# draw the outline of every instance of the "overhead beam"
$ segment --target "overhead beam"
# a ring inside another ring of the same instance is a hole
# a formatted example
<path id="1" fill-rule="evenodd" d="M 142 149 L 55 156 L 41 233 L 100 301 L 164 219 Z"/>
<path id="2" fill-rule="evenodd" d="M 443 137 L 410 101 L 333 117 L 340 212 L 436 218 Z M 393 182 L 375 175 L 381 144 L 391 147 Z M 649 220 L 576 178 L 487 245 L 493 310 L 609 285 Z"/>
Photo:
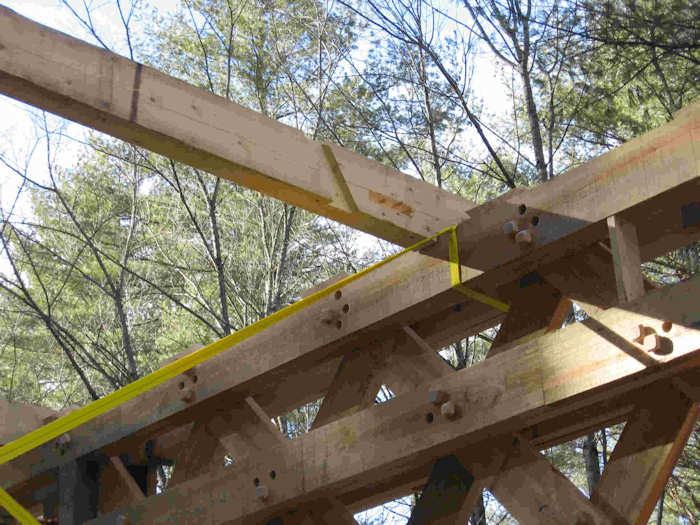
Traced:
<path id="1" fill-rule="evenodd" d="M 466 218 L 474 203 L 404 174 L 341 147 L 321 144 L 309 139 L 300 131 L 153 69 L 31 21 L 0 5 L 0 92 L 147 149 L 406 247 Z"/>
<path id="2" fill-rule="evenodd" d="M 691 325 L 698 316 L 694 298 L 700 278 L 670 288 L 653 292 L 641 300 L 627 305 L 625 310 L 613 308 L 603 313 L 597 324 L 578 323 L 521 345 L 493 358 L 397 397 L 388 403 L 374 406 L 319 428 L 288 443 L 288 460 L 277 476 L 286 474 L 296 482 L 272 486 L 275 496 L 264 503 L 254 501 L 250 480 L 261 472 L 255 462 L 241 462 L 235 472 L 197 478 L 161 495 L 119 510 L 123 515 L 166 520 L 171 516 L 205 512 L 214 515 L 223 508 L 220 500 L 225 499 L 227 517 L 231 523 L 247 523 L 280 513 L 310 499 L 320 498 L 330 493 L 342 500 L 342 494 L 421 467 L 435 457 L 493 442 L 494 437 L 511 435 L 535 423 L 555 423 L 558 418 L 565 418 L 574 410 L 609 399 L 616 399 L 631 391 L 643 392 L 649 385 L 668 380 L 681 370 L 696 371 L 700 365 L 700 331 L 680 325 L 681 318 Z M 630 348 L 626 334 L 640 323 L 654 324 L 670 317 L 680 323 L 668 333 L 674 347 L 671 354 L 651 356 L 653 363 L 638 359 L 640 354 Z M 431 421 L 425 415 L 434 411 L 428 393 L 435 388 L 443 389 L 466 416 L 449 419 L 437 415 Z M 112 516 L 106 515 L 93 523 L 108 523 Z M 647 312 L 656 312 L 660 317 L 649 318 Z"/>

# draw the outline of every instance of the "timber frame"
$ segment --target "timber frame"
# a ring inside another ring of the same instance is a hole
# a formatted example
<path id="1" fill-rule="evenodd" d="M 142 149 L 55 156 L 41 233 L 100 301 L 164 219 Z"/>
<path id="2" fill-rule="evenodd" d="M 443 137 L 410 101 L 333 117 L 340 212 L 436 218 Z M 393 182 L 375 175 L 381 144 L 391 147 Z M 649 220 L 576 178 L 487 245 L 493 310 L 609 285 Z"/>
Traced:
<path id="1" fill-rule="evenodd" d="M 355 523 L 352 513 L 417 490 L 422 490 L 409 524 L 466 523 L 480 493 L 487 487 L 521 524 L 645 524 L 697 420 L 700 383 L 700 277 L 658 289 L 643 280 L 640 264 L 700 239 L 700 104 L 690 105 L 672 121 L 538 187 L 515 190 L 480 206 L 334 145 L 314 143 L 298 131 L 156 71 L 33 22 L 0 5 L 0 92 L 151 150 L 406 247 L 454 225 L 461 271 L 459 285 L 454 287 L 448 235 L 443 235 L 367 274 L 210 360 L 41 446 L 0 466 L 0 486 L 37 517 L 58 518 L 60 524 L 173 523 L 308 524 Z M 587 498 L 537 451 L 621 421 L 627 424 L 594 493 Z M 441 347 L 501 324 L 487 360 L 457 372 L 436 354 Z M 45 408 L 0 402 L 0 445 L 61 416 Z M 310 433 L 287 440 L 269 420 L 319 397 L 325 397 Z M 162 465 L 175 466 L 166 491 L 156 495 L 155 470 Z M 587 312 L 587 320 L 561 328 L 574 302 Z M 397 397 L 375 406 L 375 394 L 384 383 Z M 233 455 L 233 465 L 222 465 L 226 453 Z"/>

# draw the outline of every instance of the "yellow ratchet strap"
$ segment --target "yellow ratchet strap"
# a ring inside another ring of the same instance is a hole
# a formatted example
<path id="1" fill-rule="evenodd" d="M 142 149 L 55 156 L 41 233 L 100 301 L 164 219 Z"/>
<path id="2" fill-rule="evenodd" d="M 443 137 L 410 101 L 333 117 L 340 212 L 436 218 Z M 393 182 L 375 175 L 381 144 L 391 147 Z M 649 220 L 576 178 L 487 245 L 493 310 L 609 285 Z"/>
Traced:
<path id="1" fill-rule="evenodd" d="M 485 294 L 469 288 L 462 283 L 461 272 L 461 266 L 459 262 L 459 256 L 458 241 L 456 229 L 458 227 L 454 226 L 449 229 L 449 256 L 452 287 L 466 296 L 495 308 L 504 312 L 508 312 L 510 308 L 509 305 Z"/>
<path id="2" fill-rule="evenodd" d="M 5 445 L 0 448 L 0 466 L 21 455 L 79 426 L 140 395 L 227 350 L 252 336 L 285 319 L 352 282 L 400 257 L 407 252 L 415 250 L 445 233 L 449 233 L 449 256 L 452 287 L 469 297 L 503 311 L 508 311 L 508 305 L 477 291 L 470 289 L 462 284 L 456 230 L 455 226 L 445 229 L 361 271 L 333 284 L 246 327 L 177 360 L 95 401 L 37 429 Z M 0 487 L 0 505 L 24 525 L 39 525 L 35 519 L 4 490 Z"/>

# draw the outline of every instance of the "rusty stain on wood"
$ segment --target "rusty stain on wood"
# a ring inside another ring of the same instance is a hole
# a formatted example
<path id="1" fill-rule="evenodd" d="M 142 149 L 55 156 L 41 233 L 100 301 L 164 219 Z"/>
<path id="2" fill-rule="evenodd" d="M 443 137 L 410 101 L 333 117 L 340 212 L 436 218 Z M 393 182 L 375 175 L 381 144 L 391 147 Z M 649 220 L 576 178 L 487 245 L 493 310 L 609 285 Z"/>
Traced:
<path id="1" fill-rule="evenodd" d="M 369 189 L 369 195 L 370 201 L 377 203 L 381 205 L 404 215 L 411 217 L 414 212 L 413 208 L 405 203 L 392 198 L 375 191 Z"/>

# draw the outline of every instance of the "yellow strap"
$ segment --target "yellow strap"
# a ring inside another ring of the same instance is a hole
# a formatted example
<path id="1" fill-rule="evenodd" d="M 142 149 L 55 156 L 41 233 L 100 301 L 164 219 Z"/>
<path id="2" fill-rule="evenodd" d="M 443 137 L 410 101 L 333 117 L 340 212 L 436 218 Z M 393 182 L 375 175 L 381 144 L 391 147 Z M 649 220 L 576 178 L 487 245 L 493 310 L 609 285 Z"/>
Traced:
<path id="1" fill-rule="evenodd" d="M 206 361 L 282 320 L 287 318 L 341 288 L 396 259 L 409 251 L 415 250 L 434 238 L 448 232 L 448 228 L 431 237 L 423 240 L 363 270 L 325 288 L 250 325 L 177 360 L 71 413 L 45 425 L 11 442 L 0 448 L 0 465 L 4 464 L 20 455 L 37 447 L 116 407 Z"/>
<path id="2" fill-rule="evenodd" d="M 455 225 L 449 231 L 449 238 L 448 240 L 449 250 L 450 270 L 452 287 L 466 296 L 488 305 L 504 312 L 508 312 L 510 308 L 509 305 L 487 295 L 469 288 L 462 283 L 461 272 L 461 266 L 459 260 L 459 256 L 458 239 Z"/>
<path id="3" fill-rule="evenodd" d="M 367 274 L 385 265 L 406 253 L 417 249 L 443 234 L 449 232 L 449 248 L 450 268 L 452 287 L 466 295 L 503 311 L 508 311 L 508 305 L 479 292 L 470 289 L 462 284 L 456 230 L 454 226 L 445 229 L 361 271 L 333 284 L 246 327 L 199 350 L 181 358 L 129 384 L 114 392 L 39 428 L 11 442 L 0 448 L 0 465 L 5 463 L 79 426 L 200 364 L 303 309 Z M 0 488 L 0 504 L 23 524 L 33 525 L 37 523 L 9 494 Z"/>
<path id="4" fill-rule="evenodd" d="M 7 492 L 0 488 L 0 506 L 4 507 L 9 513 L 23 525 L 40 525 L 38 521 L 25 509 L 10 496 Z"/>

